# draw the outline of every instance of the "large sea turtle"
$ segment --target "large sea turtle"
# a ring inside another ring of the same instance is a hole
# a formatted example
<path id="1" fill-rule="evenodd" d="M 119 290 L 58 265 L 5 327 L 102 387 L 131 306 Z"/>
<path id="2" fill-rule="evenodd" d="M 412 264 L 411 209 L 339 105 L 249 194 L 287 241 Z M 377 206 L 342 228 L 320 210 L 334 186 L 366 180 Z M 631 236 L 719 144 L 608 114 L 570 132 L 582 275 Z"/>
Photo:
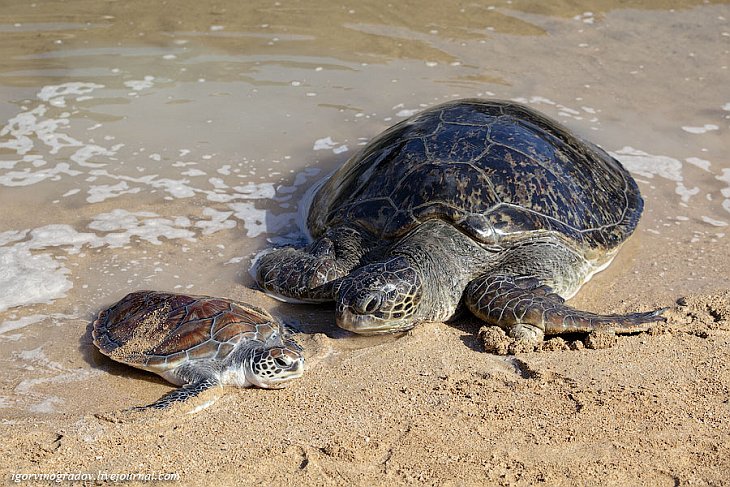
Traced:
<path id="1" fill-rule="evenodd" d="M 304 363 L 300 347 L 287 336 L 283 328 L 269 313 L 253 306 L 225 299 L 148 291 L 137 291 L 129 294 L 113 306 L 101 312 L 93 324 L 92 339 L 102 353 L 117 361 L 155 373 L 181 388 L 172 391 L 145 408 L 164 408 L 177 401 L 183 401 L 213 386 L 230 384 L 239 387 L 281 388 L 302 375 Z"/>
<path id="2" fill-rule="evenodd" d="M 536 344 L 547 334 L 590 331 L 599 328 L 626 333 L 647 330 L 647 323 L 661 320 L 661 310 L 624 315 L 600 315 L 575 309 L 565 304 L 592 275 L 608 265 L 623 242 L 633 233 L 644 206 L 636 183 L 620 163 L 598 147 L 573 135 L 568 129 L 532 109 L 514 102 L 467 99 L 434 106 L 386 130 L 336 171 L 317 192 L 308 213 L 307 225 L 314 242 L 301 249 L 281 248 L 261 256 L 255 272 L 260 287 L 279 298 L 309 302 L 336 301 L 336 324 L 361 335 L 407 330 L 421 321 L 442 321 L 453 317 L 462 304 L 483 321 L 504 328 L 513 339 Z"/>

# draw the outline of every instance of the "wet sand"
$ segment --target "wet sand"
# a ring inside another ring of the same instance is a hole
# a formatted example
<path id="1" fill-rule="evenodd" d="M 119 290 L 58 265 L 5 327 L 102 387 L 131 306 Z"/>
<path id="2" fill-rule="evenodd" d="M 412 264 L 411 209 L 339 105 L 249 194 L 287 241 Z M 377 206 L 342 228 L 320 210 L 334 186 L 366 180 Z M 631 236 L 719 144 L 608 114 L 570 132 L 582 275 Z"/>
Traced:
<path id="1" fill-rule="evenodd" d="M 13 473 L 177 473 L 183 485 L 285 482 L 306 485 L 413 483 L 456 485 L 730 485 L 730 292 L 730 143 L 729 6 L 721 2 L 642 2 L 642 9 L 606 2 L 578 8 L 572 3 L 495 2 L 491 8 L 439 2 L 427 8 L 392 8 L 384 3 L 349 5 L 238 2 L 174 9 L 133 1 L 116 4 L 76 1 L 64 6 L 15 2 L 0 13 L 0 364 L 0 477 L 10 480 Z M 668 322 L 647 333 L 620 337 L 612 348 L 527 353 L 503 357 L 483 352 L 476 320 L 424 324 L 405 334 L 373 338 L 356 337 L 335 327 L 331 307 L 283 304 L 257 292 L 248 270 L 254 255 L 271 245 L 303 240 L 296 208 L 309 187 L 385 128 L 424 107 L 453 98 L 476 96 L 519 100 L 540 110 L 613 153 L 634 174 L 646 202 L 639 228 L 608 269 L 595 276 L 570 303 L 595 312 L 623 313 L 669 306 Z M 170 411 L 129 413 L 124 408 L 152 402 L 172 388 L 158 377 L 111 362 L 92 346 L 89 327 L 94 315 L 132 290 L 145 288 L 230 297 L 264 307 L 296 330 L 308 357 L 305 377 L 281 391 L 216 389 Z"/>

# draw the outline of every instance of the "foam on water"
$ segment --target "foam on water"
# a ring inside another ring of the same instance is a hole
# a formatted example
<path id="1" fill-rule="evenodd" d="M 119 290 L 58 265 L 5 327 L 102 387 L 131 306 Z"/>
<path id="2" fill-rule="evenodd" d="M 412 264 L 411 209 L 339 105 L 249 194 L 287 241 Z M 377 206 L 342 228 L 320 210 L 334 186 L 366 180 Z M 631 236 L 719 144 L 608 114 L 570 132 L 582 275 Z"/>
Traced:
<path id="1" fill-rule="evenodd" d="M 703 159 L 695 157 L 690 157 L 685 159 L 687 162 L 704 170 L 709 172 L 711 164 L 710 161 Z"/>
<path id="2" fill-rule="evenodd" d="M 209 217 L 211 220 L 202 220 L 195 223 L 195 226 L 202 229 L 203 235 L 209 235 L 224 230 L 235 228 L 236 222 L 228 219 L 235 213 L 232 211 L 218 211 L 211 208 L 205 208 L 203 211 L 203 215 Z"/>
<path id="3" fill-rule="evenodd" d="M 704 222 L 716 227 L 723 227 L 728 226 L 728 223 L 724 221 L 715 219 L 707 216 L 702 216 L 701 218 L 703 222 Z"/>
<path id="4" fill-rule="evenodd" d="M 692 197 L 699 194 L 701 190 L 698 186 L 686 187 L 682 161 L 668 156 L 652 155 L 628 146 L 610 154 L 616 158 L 631 172 L 642 177 L 651 178 L 658 176 L 675 182 L 675 193 L 680 196 L 681 204 L 686 207 Z M 696 158 L 687 158 L 692 164 L 709 171 L 710 162 Z"/>
<path id="5" fill-rule="evenodd" d="M 228 206 L 234 211 L 233 215 L 242 221 L 245 228 L 247 237 L 256 237 L 262 234 L 271 233 L 276 233 L 295 222 L 296 217 L 296 213 L 292 212 L 288 212 L 279 214 L 273 214 L 272 212 L 256 208 L 253 203 L 243 202 L 239 203 L 232 203 Z"/>
<path id="6" fill-rule="evenodd" d="M 91 242 L 93 246 L 108 245 L 113 248 L 128 245 L 133 236 L 155 245 L 161 245 L 160 238 L 173 239 L 183 239 L 194 241 L 195 233 L 188 228 L 192 226 L 191 220 L 187 217 L 181 216 L 170 218 L 163 218 L 152 212 L 132 212 L 122 209 L 116 209 L 111 212 L 96 215 L 88 228 L 105 232 L 110 232 L 103 236 L 96 236 Z"/>
<path id="7" fill-rule="evenodd" d="M 706 124 L 702 126 L 682 126 L 682 129 L 687 132 L 693 134 L 702 134 L 713 131 L 719 130 L 718 126 L 714 124 Z"/>
<path id="8" fill-rule="evenodd" d="M 332 150 L 333 154 L 338 154 L 346 152 L 349 150 L 347 145 L 336 142 L 330 136 L 316 140 L 313 145 L 313 151 L 328 150 Z"/>
<path id="9" fill-rule="evenodd" d="M 49 303 L 65 294 L 72 286 L 69 276 L 70 271 L 50 255 L 46 254 L 32 254 L 27 247 L 19 244 L 10 248 L 0 248 L 0 311 L 19 306 L 38 303 Z"/>
<path id="10" fill-rule="evenodd" d="M 43 87 L 37 95 L 41 102 L 11 118 L 0 131 L 0 147 L 14 151 L 19 157 L 0 161 L 0 169 L 9 170 L 0 173 L 0 184 L 7 186 L 27 186 L 49 180 L 57 181 L 65 177 L 75 178 L 88 175 L 87 180 L 92 183 L 98 179 L 104 178 L 115 182 L 103 184 L 89 184 L 87 190 L 87 203 L 97 203 L 126 194 L 135 194 L 146 188 L 163 190 L 172 199 L 190 198 L 202 193 L 211 201 L 220 202 L 241 199 L 272 198 L 274 192 L 272 183 L 235 185 L 233 195 L 223 191 L 229 187 L 220 179 L 210 178 L 211 189 L 194 186 L 189 178 L 203 176 L 206 172 L 199 169 L 189 169 L 181 174 L 179 178 L 161 176 L 157 174 L 137 176 L 116 172 L 115 158 L 125 144 L 103 146 L 91 139 L 85 142 L 64 132 L 72 126 L 68 111 L 55 116 L 51 114 L 61 108 L 69 108 L 74 115 L 84 110 L 74 104 L 81 99 L 85 101 L 93 99 L 90 94 L 104 88 L 101 84 L 78 82 Z M 144 80 L 125 82 L 138 90 L 150 88 L 154 77 L 146 76 Z M 69 160 L 50 166 L 46 160 L 65 158 Z M 152 153 L 148 157 L 155 161 L 162 161 L 160 153 Z M 179 157 L 190 155 L 190 149 L 178 149 Z M 221 174 L 230 174 L 230 164 L 221 169 Z M 332 149 L 338 151 L 347 150 L 345 145 L 339 145 Z M 210 160 L 212 156 L 203 154 L 203 160 Z M 97 129 L 102 124 L 96 124 L 88 128 Z M 181 161 L 181 165 L 195 164 Z M 113 140 L 113 135 L 104 139 Z"/>
<path id="11" fill-rule="evenodd" d="M 721 189 L 721 193 L 724 198 L 722 203 L 722 207 L 730 213 L 730 168 L 723 168 L 721 175 L 716 176 L 716 179 L 724 182 L 729 184 L 727 187 Z"/>
<path id="12" fill-rule="evenodd" d="M 589 107 L 581 107 L 581 110 L 575 109 L 542 96 L 533 96 L 529 97 L 521 97 L 511 98 L 511 100 L 520 103 L 532 105 L 545 105 L 553 107 L 558 110 L 558 115 L 561 117 L 570 118 L 581 121 L 586 119 L 591 125 L 589 128 L 596 130 L 599 119 L 594 116 L 597 111 L 596 109 Z M 587 118 L 580 110 L 592 116 Z"/>
<path id="13" fill-rule="evenodd" d="M 0 233 L 0 311 L 31 304 L 50 303 L 65 296 L 73 286 L 71 271 L 63 255 L 77 255 L 88 249 L 105 247 L 111 249 L 129 246 L 134 241 L 160 246 L 162 239 L 195 241 L 199 235 L 208 236 L 217 232 L 234 229 L 240 220 L 247 237 L 281 233 L 286 227 L 294 227 L 297 213 L 290 210 L 278 211 L 259 207 L 259 201 L 275 201 L 283 208 L 288 208 L 291 197 L 320 172 L 318 168 L 308 168 L 295 175 L 292 185 L 276 187 L 272 182 L 239 182 L 243 176 L 226 163 L 216 171 L 223 177 L 199 181 L 210 184 L 209 188 L 193 185 L 192 179 L 207 175 L 206 171 L 187 167 L 196 161 L 177 161 L 173 166 L 181 168 L 180 178 L 150 174 L 134 176 L 120 172 L 115 159 L 123 144 L 105 147 L 90 141 L 84 143 L 62 132 L 63 128 L 70 128 L 68 118 L 49 118 L 47 113 L 54 108 L 73 106 L 70 96 L 83 96 L 90 99 L 89 94 L 104 87 L 91 83 L 68 83 L 43 88 L 37 96 L 43 103 L 14 117 L 2 130 L 3 148 L 14 150 L 21 158 L 1 162 L 0 183 L 9 186 L 32 185 L 50 178 L 56 180 L 65 177 L 86 179 L 86 203 L 99 203 L 127 195 L 162 190 L 172 199 L 190 198 L 200 194 L 213 203 L 223 204 L 225 208 L 203 207 L 199 216 L 164 216 L 154 212 L 136 211 L 119 208 L 92 215 L 83 232 L 71 225 L 58 223 L 30 229 L 10 230 Z M 72 164 L 59 162 L 54 168 L 46 167 L 44 156 L 26 153 L 30 151 L 42 153 L 45 149 L 49 159 L 60 157 L 63 152 Z M 59 197 L 70 198 L 84 191 L 83 187 L 65 191 Z M 15 320 L 6 326 L 21 328 L 32 322 Z M 190 149 L 176 149 L 176 157 L 192 156 Z M 159 152 L 148 156 L 156 162 L 164 159 Z M 21 162 L 27 166 L 20 170 L 14 170 Z M 111 183 L 96 183 L 101 179 L 116 181 Z M 201 159 L 210 160 L 213 156 L 205 154 Z M 234 184 L 224 178 L 235 178 Z M 345 147 L 337 144 L 332 149 Z"/>
<path id="14" fill-rule="evenodd" d="M 0 335 L 23 328 L 27 326 L 41 321 L 45 319 L 47 315 L 36 314 L 32 315 L 29 315 L 16 320 L 7 320 L 1 323 L 0 324 Z"/>
<path id="15" fill-rule="evenodd" d="M 401 109 L 403 110 L 399 110 L 396 114 L 396 116 L 406 118 L 404 117 L 409 117 L 421 111 L 421 109 Z"/>
<path id="16" fill-rule="evenodd" d="M 155 77 L 148 75 L 141 80 L 133 80 L 125 81 L 124 85 L 136 91 L 141 91 L 145 89 L 151 88 L 154 84 Z"/>
<path id="17" fill-rule="evenodd" d="M 130 187 L 125 180 L 116 184 L 90 185 L 90 186 L 87 192 L 88 195 L 86 199 L 87 203 L 98 203 L 110 199 L 118 197 L 125 194 L 135 194 L 140 192 L 142 188 L 136 187 Z M 65 194 L 64 196 L 71 196 L 79 191 L 74 192 L 69 194 Z"/>
<path id="18" fill-rule="evenodd" d="M 619 160 L 626 169 L 642 177 L 651 178 L 658 176 L 672 181 L 679 182 L 683 181 L 682 168 L 683 164 L 679 160 L 666 156 L 651 155 L 643 151 L 627 146 L 609 154 Z"/>
<path id="19" fill-rule="evenodd" d="M 63 111 L 54 118 L 53 114 L 81 99 L 88 100 L 94 98 L 88 95 L 104 87 L 104 85 L 82 82 L 70 82 L 59 85 L 44 86 L 37 94 L 38 103 L 32 108 L 27 108 L 8 120 L 0 130 L 0 147 L 15 152 L 20 158 L 0 160 L 0 169 L 12 169 L 4 173 L 0 172 L 0 185 L 9 186 L 26 186 L 36 184 L 46 180 L 59 181 L 63 176 L 76 177 L 84 174 L 84 168 L 102 167 L 107 164 L 90 161 L 97 157 L 112 158 L 123 145 L 119 144 L 109 147 L 104 147 L 90 141 L 84 142 L 62 131 L 69 128 L 71 123 L 69 112 Z M 51 167 L 43 167 L 49 164 L 47 160 L 62 160 L 65 155 L 73 165 L 68 162 L 57 162 Z M 74 104 L 73 113 L 79 111 Z"/>
<path id="20" fill-rule="evenodd" d="M 234 228 L 236 223 L 231 217 L 241 220 L 248 236 L 253 237 L 266 233 L 277 233 L 294 223 L 297 213 L 289 212 L 276 215 L 256 208 L 252 203 L 234 203 L 229 205 L 233 211 L 218 211 L 211 208 L 203 208 L 202 217 L 195 222 L 186 216 L 166 218 L 151 212 L 132 212 L 122 209 L 117 209 L 96 215 L 88 225 L 89 232 L 79 232 L 69 225 L 53 224 L 29 230 L 3 232 L 0 236 L 0 285 L 0 311 L 19 306 L 41 303 L 49 303 L 64 296 L 73 287 L 70 270 L 64 263 L 64 259 L 56 255 L 59 250 L 69 255 L 76 255 L 86 248 L 120 248 L 128 245 L 135 239 L 155 245 L 162 245 L 162 238 L 195 241 L 197 229 L 204 235 Z M 16 329 L 31 323 L 22 321 L 5 323 L 0 330 Z"/>
<path id="21" fill-rule="evenodd" d="M 61 363 L 49 359 L 42 346 L 28 350 L 24 350 L 14 354 L 14 361 L 26 369 L 33 370 L 36 374 L 41 373 L 40 377 L 22 379 L 15 387 L 13 391 L 16 395 L 12 401 L 25 403 L 30 411 L 38 413 L 53 413 L 58 410 L 58 406 L 63 404 L 64 400 L 58 397 L 41 394 L 35 390 L 40 386 L 47 384 L 65 384 L 90 379 L 105 372 L 99 369 L 83 368 L 68 368 Z"/>
<path id="22" fill-rule="evenodd" d="M 122 208 L 95 215 L 87 227 L 91 231 L 81 232 L 66 224 L 52 224 L 29 230 L 3 232 L 0 237 L 0 311 L 29 304 L 48 303 L 63 297 L 73 287 L 70 270 L 64 263 L 63 257 L 57 255 L 59 251 L 71 255 L 78 255 L 83 249 L 100 247 L 119 248 L 129 245 L 134 239 L 156 245 L 162 245 L 162 238 L 169 240 L 175 239 L 195 241 L 197 228 L 206 235 L 235 227 L 236 222 L 228 219 L 235 212 L 220 212 L 206 207 L 200 220 L 194 223 L 188 216 L 162 217 L 153 212 L 131 212 Z M 261 215 L 261 221 L 256 221 L 250 232 L 257 234 L 267 230 L 266 215 Z M 259 215 L 253 208 L 238 208 L 245 225 L 251 218 L 247 211 Z M 292 220 L 289 216 L 282 218 L 278 228 Z"/>

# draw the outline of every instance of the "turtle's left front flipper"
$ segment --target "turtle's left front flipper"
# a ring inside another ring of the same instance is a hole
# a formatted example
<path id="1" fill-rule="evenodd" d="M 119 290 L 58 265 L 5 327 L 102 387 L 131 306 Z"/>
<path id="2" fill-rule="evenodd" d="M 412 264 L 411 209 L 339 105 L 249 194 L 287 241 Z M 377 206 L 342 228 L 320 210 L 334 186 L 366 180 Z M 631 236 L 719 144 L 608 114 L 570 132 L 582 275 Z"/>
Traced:
<path id="1" fill-rule="evenodd" d="M 200 381 L 188 384 L 169 392 L 153 403 L 145 406 L 135 407 L 131 410 L 142 411 L 149 409 L 164 409 L 176 402 L 182 402 L 187 400 L 200 394 L 206 390 L 219 385 L 219 381 L 212 379 L 205 379 Z"/>
<path id="2" fill-rule="evenodd" d="M 468 286 L 465 293 L 465 303 L 473 314 L 490 324 L 505 329 L 512 338 L 531 342 L 537 345 L 545 335 L 556 335 L 575 332 L 589 332 L 599 329 L 622 334 L 646 331 L 650 328 L 650 322 L 666 321 L 661 315 L 667 308 L 650 312 L 621 315 L 601 315 L 575 309 L 565 304 L 561 297 L 550 292 L 549 288 L 542 286 L 533 278 L 518 278 L 507 275 L 494 274 L 476 278 Z"/>

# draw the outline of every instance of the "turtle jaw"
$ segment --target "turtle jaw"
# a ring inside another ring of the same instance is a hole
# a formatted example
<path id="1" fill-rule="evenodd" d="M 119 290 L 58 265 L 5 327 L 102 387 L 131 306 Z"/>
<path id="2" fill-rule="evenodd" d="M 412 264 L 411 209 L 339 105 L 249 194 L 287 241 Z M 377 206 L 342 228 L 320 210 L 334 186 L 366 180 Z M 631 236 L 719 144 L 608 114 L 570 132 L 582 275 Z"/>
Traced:
<path id="1" fill-rule="evenodd" d="M 376 335 L 396 333 L 406 331 L 414 327 L 416 323 L 409 320 L 384 320 L 372 315 L 364 315 L 355 313 L 346 308 L 336 314 L 336 323 L 340 328 L 362 335 Z"/>
<path id="2" fill-rule="evenodd" d="M 299 358 L 291 368 L 283 372 L 277 377 L 268 378 L 264 381 L 259 381 L 257 386 L 264 389 L 281 389 L 287 387 L 292 381 L 301 377 L 304 371 L 304 358 Z"/>

